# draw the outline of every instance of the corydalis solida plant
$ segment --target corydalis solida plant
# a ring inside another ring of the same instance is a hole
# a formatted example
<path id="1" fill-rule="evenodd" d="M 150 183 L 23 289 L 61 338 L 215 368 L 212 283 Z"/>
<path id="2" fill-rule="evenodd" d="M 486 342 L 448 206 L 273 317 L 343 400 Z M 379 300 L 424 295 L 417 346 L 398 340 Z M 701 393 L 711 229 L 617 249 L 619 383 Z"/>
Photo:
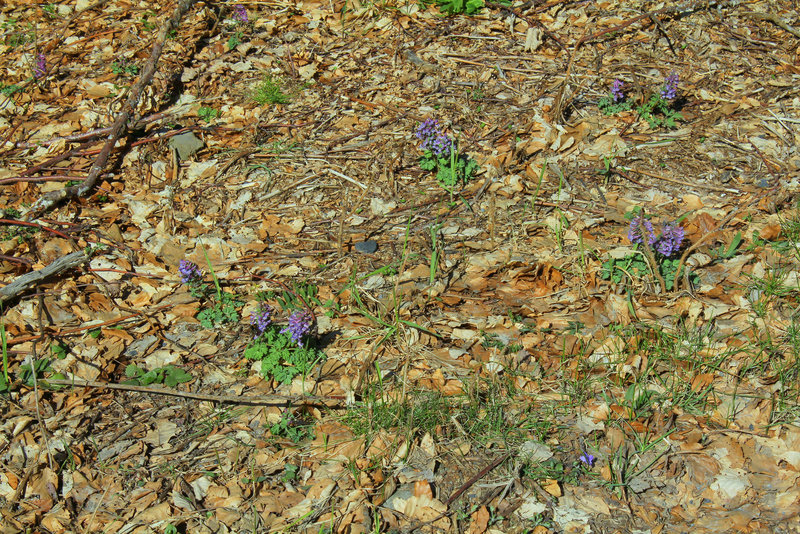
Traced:
<path id="1" fill-rule="evenodd" d="M 612 115 L 624 111 L 630 110 L 632 106 L 631 102 L 626 99 L 626 96 L 623 90 L 624 82 L 619 79 L 615 79 L 613 82 L 609 93 L 598 102 L 598 107 L 607 115 Z"/>
<path id="2" fill-rule="evenodd" d="M 301 346 L 303 337 L 309 333 L 312 325 L 312 319 L 310 315 L 307 311 L 304 310 L 293 313 L 288 320 L 288 325 L 279 332 L 284 333 L 288 333 L 294 342 Z"/>
<path id="3" fill-rule="evenodd" d="M 683 227 L 670 223 L 664 225 L 660 236 L 656 237 L 652 223 L 641 215 L 632 218 L 628 233 L 628 239 L 634 244 L 646 242 L 648 246 L 654 246 L 655 250 L 665 257 L 669 257 L 679 251 L 685 235 Z"/>
<path id="4" fill-rule="evenodd" d="M 37 54 L 37 60 L 36 65 L 34 69 L 34 78 L 37 79 L 44 77 L 47 71 L 46 66 L 46 56 L 42 53 Z"/>
<path id="5" fill-rule="evenodd" d="M 415 132 L 415 136 L 422 142 L 419 147 L 424 153 L 420 160 L 420 167 L 424 170 L 437 170 L 437 179 L 443 187 L 451 193 L 459 183 L 466 183 L 477 169 L 477 161 L 458 153 L 456 142 L 441 130 L 438 121 L 429 118 L 421 123 Z"/>

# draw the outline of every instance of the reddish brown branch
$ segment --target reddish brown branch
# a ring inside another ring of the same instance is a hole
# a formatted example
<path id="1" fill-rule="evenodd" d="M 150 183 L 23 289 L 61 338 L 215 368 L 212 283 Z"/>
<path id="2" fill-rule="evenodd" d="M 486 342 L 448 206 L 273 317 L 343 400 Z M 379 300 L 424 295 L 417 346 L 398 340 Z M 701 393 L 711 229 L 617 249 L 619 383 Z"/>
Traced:
<path id="1" fill-rule="evenodd" d="M 61 141 L 70 142 L 74 142 L 87 141 L 111 133 L 113 126 L 111 126 L 92 130 L 87 132 L 64 136 L 60 136 L 37 142 L 15 142 L 13 148 L 17 149 L 34 148 L 42 146 L 47 146 Z M 169 117 L 170 111 L 163 111 L 140 119 L 130 128 L 134 130 L 141 128 L 146 125 Z"/>
<path id="2" fill-rule="evenodd" d="M 42 225 L 37 223 L 22 221 L 11 219 L 0 219 L 0 224 L 3 224 L 13 226 L 25 226 L 37 228 L 41 230 L 47 231 L 65 239 L 70 239 L 70 237 L 63 233 L 48 227 Z"/>

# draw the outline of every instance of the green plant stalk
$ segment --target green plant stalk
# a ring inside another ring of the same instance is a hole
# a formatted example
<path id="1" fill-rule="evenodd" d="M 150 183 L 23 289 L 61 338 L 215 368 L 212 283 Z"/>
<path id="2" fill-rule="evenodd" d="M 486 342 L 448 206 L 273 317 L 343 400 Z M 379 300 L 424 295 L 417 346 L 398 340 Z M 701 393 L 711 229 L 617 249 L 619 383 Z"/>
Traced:
<path id="1" fill-rule="evenodd" d="M 383 404 L 384 401 L 384 386 L 380 367 L 379 362 L 376 361 L 375 364 L 380 392 L 380 399 Z"/>
<path id="2" fill-rule="evenodd" d="M 399 319 L 399 311 L 400 303 L 397 297 L 397 293 L 400 281 L 400 277 L 405 267 L 408 257 L 407 253 L 410 236 L 411 216 L 409 216 L 406 227 L 402 255 L 402 262 L 397 274 L 395 284 L 392 292 L 393 306 L 395 314 L 395 328 L 397 328 L 397 323 Z M 451 158 L 452 156 L 452 150 L 451 152 Z"/>
<path id="3" fill-rule="evenodd" d="M 201 244 L 202 246 L 203 252 L 216 289 L 218 299 L 221 303 L 222 299 L 222 291 L 217 277 L 214 270 L 213 266 L 210 261 L 210 259 L 207 253 L 205 246 Z"/>
<path id="4" fill-rule="evenodd" d="M 7 345 L 6 334 L 5 330 L 4 323 L 0 323 L 0 343 L 2 352 L 3 370 L 5 382 L 7 384 L 9 384 L 8 364 L 8 358 Z"/>
<path id="5" fill-rule="evenodd" d="M 458 184 L 458 170 L 457 166 L 458 156 L 458 140 L 457 137 L 453 145 L 453 148 L 450 152 L 450 167 L 453 178 L 454 185 Z M 451 200 L 452 202 L 452 191 L 450 191 Z"/>
<path id="6" fill-rule="evenodd" d="M 432 242 L 432 251 L 430 265 L 430 272 L 429 283 L 432 287 L 435 280 L 436 270 L 438 262 L 438 257 L 437 242 L 436 235 L 441 225 L 432 225 L 430 229 L 431 238 Z"/>
<path id="7" fill-rule="evenodd" d="M 562 223 L 565 217 L 559 205 L 555 210 L 558 216 L 556 228 L 554 229 L 556 236 L 556 240 L 559 251 L 563 251 L 563 244 Z M 563 172 L 559 172 L 558 199 L 560 205 L 561 194 L 563 187 L 563 183 L 564 177 Z"/>

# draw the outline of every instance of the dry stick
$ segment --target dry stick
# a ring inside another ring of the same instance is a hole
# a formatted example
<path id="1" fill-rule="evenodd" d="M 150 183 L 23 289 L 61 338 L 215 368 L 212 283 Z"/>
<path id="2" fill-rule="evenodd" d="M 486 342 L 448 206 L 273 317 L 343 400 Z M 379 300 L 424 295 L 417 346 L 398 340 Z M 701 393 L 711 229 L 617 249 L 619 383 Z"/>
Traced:
<path id="1" fill-rule="evenodd" d="M 75 148 L 58 155 L 54 156 L 46 161 L 29 168 L 21 172 L 19 176 L 26 176 L 34 173 L 46 167 L 52 166 L 59 162 L 78 154 L 83 150 L 95 143 L 91 141 L 88 141 Z"/>
<path id="2" fill-rule="evenodd" d="M 223 166 L 217 173 L 217 177 L 222 178 L 229 169 L 238 161 L 243 158 L 245 158 L 258 151 L 258 148 L 252 148 L 248 149 L 243 149 L 238 152 L 225 164 Z"/>
<path id="3" fill-rule="evenodd" d="M 5 255 L 0 253 L 0 261 L 4 261 L 8 262 L 17 263 L 25 265 L 30 265 L 34 262 L 29 259 L 12 256 Z"/>
<path id="4" fill-rule="evenodd" d="M 113 126 L 109 126 L 82 133 L 55 137 L 34 143 L 26 142 L 15 142 L 13 148 L 37 148 L 41 146 L 48 146 L 60 141 L 71 142 L 87 141 L 96 137 L 108 134 L 112 131 Z M 136 130 L 150 123 L 170 117 L 172 113 L 168 110 L 139 119 L 131 128 Z"/>
<path id="5" fill-rule="evenodd" d="M 642 244 L 646 253 L 645 255 L 650 265 L 651 269 L 657 278 L 661 288 L 661 291 L 666 292 L 667 290 L 665 281 L 660 272 L 660 267 L 654 256 L 652 249 L 646 235 L 642 232 L 641 236 L 642 238 Z M 677 273 L 674 277 L 677 278 Z"/>
<path id="6" fill-rule="evenodd" d="M 446 500 L 444 504 L 448 506 L 454 502 L 465 491 L 484 476 L 490 471 L 505 461 L 511 456 L 511 452 L 506 452 L 505 454 L 497 458 L 469 480 L 463 485 Z"/>
<path id="7" fill-rule="evenodd" d="M 775 180 L 776 186 L 779 182 L 779 178 L 773 170 L 765 157 L 755 144 L 751 143 L 751 145 L 764 164 L 768 171 L 772 176 Z"/>
<path id="8" fill-rule="evenodd" d="M 9 131 L 0 143 L 0 147 L 3 147 L 20 125 L 22 124 L 23 120 L 19 120 Z M 3 151 L 3 153 L 10 151 L 10 149 L 8 150 Z"/>
<path id="9" fill-rule="evenodd" d="M 22 176 L 4 179 L 0 180 L 0 185 L 10 184 L 24 182 L 36 183 L 37 182 L 43 182 L 74 181 L 82 181 L 86 179 L 84 176 L 62 175 L 46 175 L 48 176 L 30 177 L 26 177 Z M 100 177 L 108 177 L 113 176 L 109 173 L 105 174 Z"/>
<path id="10" fill-rule="evenodd" d="M 757 19 L 766 20 L 771 22 L 788 32 L 792 34 L 796 37 L 800 38 L 800 30 L 793 27 L 788 24 L 776 14 L 769 13 L 751 12 L 746 12 L 744 14 Z"/>
<path id="11" fill-rule="evenodd" d="M 627 172 L 632 172 L 660 180 L 696 188 L 700 189 L 704 189 L 712 191 L 722 192 L 736 194 L 741 194 L 740 190 L 705 184 L 694 182 L 689 182 L 672 178 L 669 178 L 658 174 L 643 170 L 627 167 L 621 167 Z M 614 168 L 615 171 L 627 178 L 624 174 L 620 173 L 620 168 Z"/>
<path id="12" fill-rule="evenodd" d="M 95 184 L 107 161 L 111 151 L 127 128 L 127 124 L 137 106 L 144 87 L 150 83 L 156 71 L 156 64 L 162 52 L 163 47 L 169 33 L 178 26 L 184 14 L 189 10 L 196 0 L 180 0 L 171 18 L 164 24 L 153 46 L 152 53 L 140 77 L 131 89 L 129 96 L 113 125 L 109 138 L 91 168 L 85 181 L 81 184 L 49 193 L 38 200 L 32 208 L 32 212 L 40 214 L 51 209 L 64 200 L 85 195 L 94 188 Z"/>
<path id="13" fill-rule="evenodd" d="M 137 313 L 102 322 L 65 330 L 57 331 L 55 335 L 60 336 L 65 336 L 112 325 L 132 319 L 140 317 L 141 313 Z M 41 336 L 26 336 L 8 340 L 7 345 L 10 346 L 40 339 Z M 172 307 L 172 304 L 166 304 L 156 307 L 150 311 L 153 312 Z M 139 275 L 143 276 L 147 275 Z"/>
<path id="14" fill-rule="evenodd" d="M 558 121 L 563 119 L 562 115 L 563 109 L 563 102 L 565 93 L 568 86 L 571 73 L 575 58 L 580 47 L 583 43 L 586 32 L 589 26 L 585 26 L 583 34 L 575 46 L 572 53 L 570 55 L 568 64 L 561 87 L 553 105 L 553 119 Z"/>
<path id="15" fill-rule="evenodd" d="M 720 223 L 716 229 L 703 235 L 699 240 L 685 250 L 680 259 L 675 275 L 673 290 L 678 292 L 680 285 L 680 274 L 685 262 L 689 255 L 704 243 L 719 233 L 733 218 L 739 212 L 761 201 L 766 195 L 774 193 L 774 188 L 757 197 L 746 205 L 739 208 L 735 209 Z M 688 272 L 686 278 L 688 284 Z"/>
<path id="16" fill-rule="evenodd" d="M 491 2 L 503 11 L 511 13 L 518 18 L 526 21 L 529 25 L 531 27 L 535 26 L 540 28 L 545 35 L 545 36 L 554 41 L 561 50 L 566 51 L 568 50 L 559 39 L 553 33 L 549 31 L 541 21 L 532 18 L 521 12 L 522 9 Z M 537 13 L 543 11 L 545 6 L 540 6 L 532 12 Z M 565 0 L 560 0 L 547 5 L 550 6 L 563 2 Z"/>
<path id="17" fill-rule="evenodd" d="M 32 346 L 32 354 L 28 354 L 26 359 L 31 371 L 31 375 L 33 383 L 36 415 L 41 434 L 44 441 L 50 469 L 54 471 L 54 462 L 46 427 L 42 420 L 39 404 L 39 395 L 37 373 L 36 364 L 38 360 L 35 340 Z M 45 332 L 42 317 L 44 309 L 44 299 L 41 293 L 38 300 L 37 321 L 41 335 L 41 339 L 45 337 Z"/>
<path id="18" fill-rule="evenodd" d="M 20 276 L 4 287 L 0 288 L 0 304 L 15 297 L 24 291 L 49 277 L 57 275 L 65 271 L 78 266 L 88 261 L 90 257 L 83 251 L 76 251 L 58 259 L 38 271 L 33 271 Z"/>
<path id="19" fill-rule="evenodd" d="M 454 501 L 479 480 L 496 467 L 511 457 L 511 452 L 506 452 L 506 453 L 497 458 L 484 468 L 455 491 L 443 504 L 448 508 Z M 424 522 L 422 525 L 430 525 L 442 518 L 451 515 L 455 510 L 447 510 L 430 520 Z"/>
<path id="20" fill-rule="evenodd" d="M 205 401 L 214 403 L 265 406 L 272 405 L 284 405 L 288 402 L 309 401 L 316 404 L 320 404 L 330 407 L 336 407 L 342 405 L 343 397 L 333 396 L 289 395 L 275 394 L 256 396 L 232 395 L 234 396 L 204 394 L 200 393 L 186 392 L 174 389 L 99 382 L 95 381 L 62 379 L 50 379 L 41 381 L 43 384 L 98 388 L 170 396 Z M 327 404 L 323 401 L 335 401 L 335 404 Z"/>
<path id="21" fill-rule="evenodd" d="M 20 174 L 21 177 L 43 170 L 45 168 L 50 167 L 63 160 L 73 156 L 86 156 L 100 153 L 105 149 L 99 149 L 85 150 L 95 142 L 89 141 L 75 148 L 53 157 L 48 160 L 27 169 Z M 166 139 L 182 133 L 188 131 L 199 128 L 190 126 L 180 129 L 171 131 L 159 136 L 140 139 L 130 144 L 130 147 L 134 147 L 151 142 Z M 15 181 L 23 181 L 16 178 L 11 178 L 1 181 L 0 183 L 12 183 Z M 133 127 L 134 130 L 140 123 L 135 123 Z M 112 131 L 112 126 L 103 130 Z M 80 177 L 81 180 L 85 180 L 89 177 Z M 110 176 L 110 174 L 103 174 L 102 177 Z"/>
<path id="22" fill-rule="evenodd" d="M 409 112 L 408 110 L 403 112 L 400 116 L 392 117 L 388 118 L 366 128 L 365 130 L 338 137 L 329 142 L 325 152 L 330 152 L 333 148 L 335 146 L 348 141 L 356 137 L 364 135 L 369 135 L 372 131 L 404 118 Z"/>
<path id="23" fill-rule="evenodd" d="M 37 228 L 41 230 L 50 232 L 56 235 L 65 239 L 70 239 L 70 236 L 56 230 L 37 223 L 33 223 L 11 219 L 0 219 L 0 224 L 5 224 L 11 226 L 24 226 Z"/>

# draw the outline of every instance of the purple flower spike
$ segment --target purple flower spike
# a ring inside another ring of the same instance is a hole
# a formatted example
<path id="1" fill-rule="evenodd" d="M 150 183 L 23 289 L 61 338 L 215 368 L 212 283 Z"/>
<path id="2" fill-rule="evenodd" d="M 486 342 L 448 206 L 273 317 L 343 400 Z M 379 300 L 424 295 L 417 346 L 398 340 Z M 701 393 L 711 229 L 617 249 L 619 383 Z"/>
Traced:
<path id="1" fill-rule="evenodd" d="M 34 78 L 38 79 L 43 77 L 46 73 L 46 59 L 44 53 L 38 53 L 37 58 L 36 65 L 34 69 Z"/>
<path id="2" fill-rule="evenodd" d="M 233 14 L 233 19 L 241 23 L 248 23 L 248 15 L 245 7 L 241 4 L 234 5 Z"/>
<path id="3" fill-rule="evenodd" d="M 662 89 L 661 94 L 662 99 L 667 100 L 671 100 L 676 98 L 679 81 L 679 77 L 677 73 L 673 72 L 666 79 Z"/>
<path id="4" fill-rule="evenodd" d="M 202 273 L 197 264 L 188 260 L 180 260 L 178 270 L 181 277 L 181 283 L 186 284 L 191 284 L 199 281 L 202 277 Z"/>
<path id="5" fill-rule="evenodd" d="M 419 139 L 425 141 L 440 134 L 439 130 L 438 121 L 434 119 L 429 118 L 422 122 L 415 132 L 415 136 Z"/>
<path id="6" fill-rule="evenodd" d="M 628 238 L 631 243 L 642 243 L 645 235 L 647 239 L 647 244 L 652 246 L 656 239 L 652 223 L 639 215 L 631 220 L 630 226 L 628 234 Z"/>
<path id="7" fill-rule="evenodd" d="M 611 90 L 611 94 L 613 97 L 613 102 L 617 103 L 624 100 L 625 96 L 622 88 L 624 84 L 623 80 L 615 79 L 612 85 Z"/>
<path id="8" fill-rule="evenodd" d="M 272 307 L 263 303 L 260 306 L 258 311 L 252 313 L 250 321 L 251 325 L 255 326 L 257 333 L 256 337 L 263 335 L 268 327 L 272 322 L 271 316 L 272 312 Z"/>
<path id="9" fill-rule="evenodd" d="M 662 234 L 656 247 L 658 252 L 666 257 L 668 257 L 676 253 L 680 248 L 686 233 L 682 227 L 670 224 L 666 224 L 662 230 Z"/>
<path id="10" fill-rule="evenodd" d="M 581 462 L 589 467 L 592 467 L 595 461 L 595 457 L 587 452 L 584 452 L 582 456 L 578 457 Z"/>
<path id="11" fill-rule="evenodd" d="M 293 313 L 288 320 L 288 325 L 279 332 L 282 333 L 289 333 L 293 341 L 299 345 L 300 345 L 303 337 L 310 331 L 312 319 L 309 313 L 306 310 Z"/>
<path id="12" fill-rule="evenodd" d="M 453 146 L 453 141 L 447 136 L 443 134 L 440 134 L 431 139 L 426 148 L 438 157 L 447 157 L 449 156 Z"/>

